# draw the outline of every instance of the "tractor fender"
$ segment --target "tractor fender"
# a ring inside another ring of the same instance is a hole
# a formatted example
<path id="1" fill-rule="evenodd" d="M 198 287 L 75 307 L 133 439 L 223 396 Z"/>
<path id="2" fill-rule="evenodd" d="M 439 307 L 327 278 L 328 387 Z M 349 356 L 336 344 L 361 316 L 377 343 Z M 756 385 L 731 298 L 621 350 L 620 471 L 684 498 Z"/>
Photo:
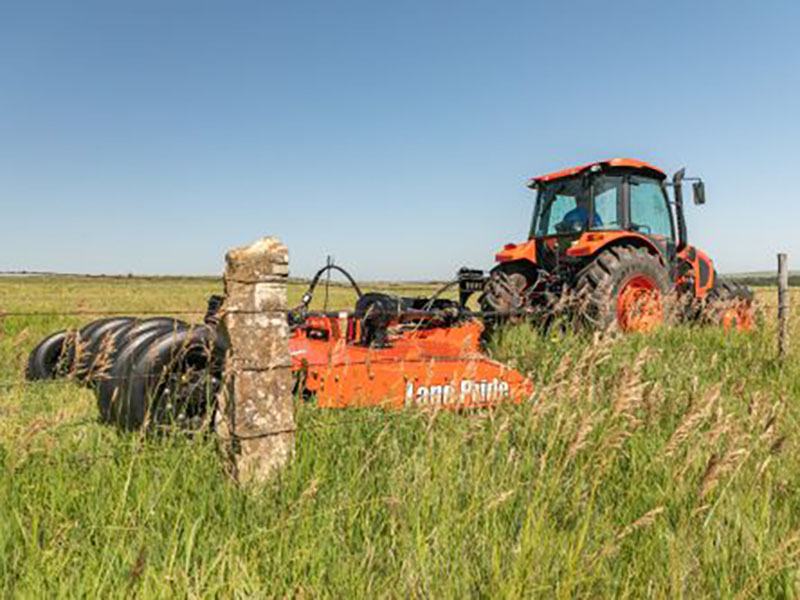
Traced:
<path id="1" fill-rule="evenodd" d="M 669 265 L 664 255 L 664 251 L 653 240 L 637 232 L 625 231 L 590 231 L 584 233 L 566 250 L 566 254 L 571 257 L 591 257 L 602 251 L 614 246 L 623 246 L 644 248 L 657 257 L 665 267 Z"/>
<path id="2" fill-rule="evenodd" d="M 518 261 L 526 261 L 536 266 L 537 261 L 536 240 L 532 239 L 519 244 L 510 243 L 505 245 L 495 256 L 495 261 L 500 264 Z"/>
<path id="3" fill-rule="evenodd" d="M 705 253 L 691 245 L 688 245 L 678 253 L 678 259 L 683 262 L 686 268 L 684 270 L 691 274 L 694 282 L 694 289 L 695 297 L 699 299 L 705 298 L 709 291 L 714 287 L 715 281 L 715 269 L 712 260 Z"/>

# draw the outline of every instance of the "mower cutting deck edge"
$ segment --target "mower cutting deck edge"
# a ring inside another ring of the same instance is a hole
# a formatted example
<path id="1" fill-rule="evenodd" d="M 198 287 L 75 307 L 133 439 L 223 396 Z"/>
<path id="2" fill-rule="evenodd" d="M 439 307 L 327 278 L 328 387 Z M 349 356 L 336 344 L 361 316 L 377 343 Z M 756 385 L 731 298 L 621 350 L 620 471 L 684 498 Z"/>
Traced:
<path id="1" fill-rule="evenodd" d="M 482 322 L 464 306 L 472 288 L 460 280 L 460 302 L 438 298 L 407 298 L 377 293 L 363 294 L 351 276 L 337 265 L 327 265 L 316 274 L 299 307 L 287 313 L 290 333 L 288 344 L 296 392 L 323 408 L 380 407 L 397 409 L 415 406 L 461 409 L 485 407 L 505 402 L 519 403 L 532 396 L 532 381 L 514 369 L 488 358 L 481 350 Z M 167 318 L 138 320 L 134 318 L 95 321 L 68 335 L 55 334 L 45 339 L 31 352 L 26 373 L 29 379 L 45 379 L 72 375 L 95 390 L 101 419 L 127 429 L 167 425 L 196 430 L 208 423 L 222 382 L 228 343 L 217 324 L 221 297 L 211 297 L 204 324 L 193 326 Z M 332 269 L 346 274 L 358 297 L 354 310 L 328 313 L 308 310 L 321 274 Z"/>

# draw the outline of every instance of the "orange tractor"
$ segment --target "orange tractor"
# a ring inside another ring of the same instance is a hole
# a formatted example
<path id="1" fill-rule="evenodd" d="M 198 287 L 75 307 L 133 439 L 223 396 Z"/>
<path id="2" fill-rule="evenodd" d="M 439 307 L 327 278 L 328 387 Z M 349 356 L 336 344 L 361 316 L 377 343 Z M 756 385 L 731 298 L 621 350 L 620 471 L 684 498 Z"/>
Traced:
<path id="1" fill-rule="evenodd" d="M 695 204 L 705 203 L 704 183 L 698 178 L 685 178 L 683 168 L 668 181 L 665 173 L 653 165 L 634 159 L 616 158 L 571 168 L 533 178 L 528 185 L 538 193 L 528 241 L 504 246 L 496 255 L 497 265 L 483 285 L 480 303 L 490 325 L 503 321 L 503 315 L 527 314 L 546 322 L 561 311 L 570 313 L 585 325 L 598 329 L 616 328 L 623 331 L 648 331 L 665 321 L 669 313 L 683 319 L 713 320 L 728 328 L 751 329 L 753 321 L 752 292 L 744 286 L 718 277 L 710 257 L 688 243 L 684 213 L 683 182 L 692 180 Z"/>

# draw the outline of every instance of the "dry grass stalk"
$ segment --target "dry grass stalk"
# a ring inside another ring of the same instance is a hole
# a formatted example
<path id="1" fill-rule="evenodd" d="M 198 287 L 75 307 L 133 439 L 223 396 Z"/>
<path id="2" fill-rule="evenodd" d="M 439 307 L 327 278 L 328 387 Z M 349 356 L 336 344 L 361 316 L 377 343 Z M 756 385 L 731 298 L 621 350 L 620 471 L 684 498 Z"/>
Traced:
<path id="1" fill-rule="evenodd" d="M 777 572 L 789 565 L 793 565 L 800 557 L 800 531 L 794 531 L 778 546 L 770 554 L 762 567 L 745 582 L 736 598 L 747 598 L 759 596 L 759 585 Z"/>
<path id="2" fill-rule="evenodd" d="M 546 382 L 543 387 L 543 393 L 540 397 L 550 399 L 561 398 L 571 379 L 568 375 L 573 372 L 573 360 L 571 355 L 567 353 L 562 357 L 549 382 Z"/>
<path id="3" fill-rule="evenodd" d="M 663 505 L 652 509 L 619 531 L 612 541 L 608 543 L 598 552 L 592 557 L 591 564 L 595 563 L 598 559 L 607 557 L 615 553 L 619 548 L 619 543 L 636 531 L 647 527 L 653 524 L 658 516 L 666 510 Z"/>
<path id="4" fill-rule="evenodd" d="M 709 390 L 701 401 L 695 404 L 687 411 L 678 427 L 675 430 L 666 444 L 664 452 L 665 456 L 671 457 L 691 435 L 695 430 L 699 428 L 711 413 L 714 406 L 720 396 L 720 386 L 715 386 Z"/>
<path id="5" fill-rule="evenodd" d="M 608 466 L 612 463 L 617 453 L 636 428 L 640 426 L 642 422 L 636 413 L 644 406 L 645 391 L 647 387 L 642 378 L 644 366 L 651 354 L 647 349 L 643 349 L 636 357 L 631 365 L 625 369 L 615 391 L 614 400 L 610 409 L 610 416 L 613 422 L 602 442 L 599 452 L 601 459 L 598 472 L 603 473 Z"/>
<path id="6" fill-rule="evenodd" d="M 658 515 L 662 514 L 665 510 L 665 506 L 659 506 L 652 509 L 634 521 L 617 534 L 615 540 L 619 541 L 630 535 L 637 530 L 647 527 L 654 523 Z"/>
<path id="7" fill-rule="evenodd" d="M 635 423 L 635 412 L 643 403 L 646 384 L 642 380 L 643 368 L 651 354 L 646 347 L 636 357 L 633 363 L 623 371 L 612 408 L 612 416 L 621 417 Z"/>
<path id="8" fill-rule="evenodd" d="M 722 412 L 721 407 L 719 407 L 720 409 L 717 413 L 714 426 L 707 432 L 705 438 L 706 444 L 710 447 L 716 446 L 719 440 L 734 430 L 732 415 Z"/>
<path id="9" fill-rule="evenodd" d="M 773 456 L 770 455 L 760 464 L 756 472 L 755 479 L 761 479 L 772 460 Z"/>
<path id="10" fill-rule="evenodd" d="M 602 448 L 601 453 L 603 457 L 603 461 L 600 466 L 602 472 L 608 466 L 617 451 L 621 449 L 627 439 L 631 437 L 632 432 L 624 426 L 613 429 L 610 434 L 605 438 Z"/>
<path id="11" fill-rule="evenodd" d="M 87 376 L 92 379 L 107 379 L 109 371 L 112 366 L 112 362 L 111 358 L 115 351 L 115 335 L 107 334 L 102 338 L 99 350 L 94 361 L 90 367 Z"/>
<path id="12" fill-rule="evenodd" d="M 506 415 L 497 427 L 497 430 L 493 440 L 494 447 L 500 443 L 501 439 L 510 428 L 510 419 Z"/>
<path id="13" fill-rule="evenodd" d="M 516 466 L 518 462 L 517 457 L 516 449 L 512 446 L 510 446 L 506 461 L 506 465 L 512 465 Z"/>
<path id="14" fill-rule="evenodd" d="M 776 438 L 773 442 L 769 449 L 770 454 L 774 455 L 779 453 L 782 449 L 784 445 L 787 437 L 783 435 Z"/>
<path id="15" fill-rule="evenodd" d="M 510 489 L 501 493 L 497 496 L 488 502 L 485 507 L 487 511 L 491 510 L 501 505 L 513 497 L 515 493 L 515 489 Z"/>
<path id="16" fill-rule="evenodd" d="M 655 381 L 645 389 L 643 400 L 643 409 L 648 420 L 650 420 L 664 404 L 666 398 L 663 387 L 659 381 Z"/>
<path id="17" fill-rule="evenodd" d="M 598 414 L 596 413 L 592 413 L 584 416 L 573 440 L 568 448 L 567 455 L 567 461 L 573 460 L 578 453 L 587 445 L 589 436 L 593 430 L 595 426 Z"/>
<path id="18" fill-rule="evenodd" d="M 319 481 L 315 476 L 311 481 L 306 489 L 302 493 L 298 500 L 298 504 L 299 503 L 312 500 L 316 495 L 319 489 Z"/>
<path id="19" fill-rule="evenodd" d="M 706 497 L 717 485 L 722 478 L 733 470 L 749 453 L 748 449 L 744 447 L 740 447 L 729 451 L 720 458 L 717 454 L 712 455 L 708 462 L 704 473 L 701 480 L 699 496 L 701 499 Z"/>

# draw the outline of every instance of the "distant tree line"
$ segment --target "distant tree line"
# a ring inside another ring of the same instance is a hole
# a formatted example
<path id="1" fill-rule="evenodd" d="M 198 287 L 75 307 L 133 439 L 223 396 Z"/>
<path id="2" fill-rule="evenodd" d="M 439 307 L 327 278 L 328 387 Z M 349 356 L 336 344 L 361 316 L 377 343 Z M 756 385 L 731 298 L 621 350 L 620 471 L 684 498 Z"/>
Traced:
<path id="1" fill-rule="evenodd" d="M 777 274 L 775 275 L 739 275 L 725 276 L 727 278 L 749 286 L 772 286 L 777 285 Z M 790 274 L 789 279 L 789 285 L 793 287 L 796 286 L 800 286 L 800 274 Z"/>

